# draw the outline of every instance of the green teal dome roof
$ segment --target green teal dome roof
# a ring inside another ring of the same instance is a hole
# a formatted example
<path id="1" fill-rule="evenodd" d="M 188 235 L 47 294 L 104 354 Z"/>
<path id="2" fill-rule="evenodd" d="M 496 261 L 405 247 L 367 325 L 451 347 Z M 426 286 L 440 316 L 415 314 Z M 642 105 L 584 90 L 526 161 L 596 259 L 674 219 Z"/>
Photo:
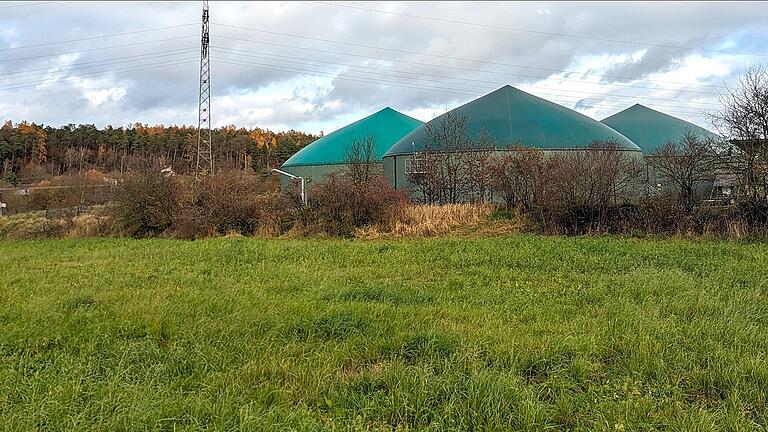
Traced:
<path id="1" fill-rule="evenodd" d="M 535 96 L 508 85 L 450 111 L 467 118 L 467 133 L 474 137 L 483 129 L 496 140 L 497 145 L 502 148 L 518 144 L 543 149 L 574 149 L 587 148 L 594 140 L 615 141 L 620 148 L 632 151 L 641 151 L 638 147 L 627 138 L 609 127 L 597 121 L 568 108 Z M 414 150 L 422 150 L 426 145 L 426 124 L 416 129 L 404 137 L 388 150 L 385 156 L 410 153 Z M 426 123 L 440 122 L 446 113 Z"/>
<path id="2" fill-rule="evenodd" d="M 689 130 L 704 137 L 720 138 L 716 134 L 696 125 L 672 116 L 652 109 L 639 104 L 636 104 L 624 110 L 606 118 L 602 122 L 630 139 L 641 148 L 645 154 L 649 154 L 670 142 L 678 142 L 685 132 Z"/>
<path id="3" fill-rule="evenodd" d="M 344 164 L 346 159 L 347 150 L 354 140 L 372 136 L 376 150 L 376 159 L 381 160 L 384 152 L 402 137 L 423 124 L 423 122 L 403 114 L 391 108 L 387 107 L 371 115 L 339 129 L 311 143 L 296 153 L 284 163 L 283 167 L 315 165 Z"/>

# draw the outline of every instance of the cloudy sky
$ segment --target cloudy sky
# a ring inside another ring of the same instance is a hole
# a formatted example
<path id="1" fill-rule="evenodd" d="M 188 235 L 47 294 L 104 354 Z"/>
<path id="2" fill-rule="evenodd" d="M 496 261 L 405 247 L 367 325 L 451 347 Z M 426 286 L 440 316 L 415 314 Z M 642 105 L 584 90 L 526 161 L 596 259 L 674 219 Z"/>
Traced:
<path id="1" fill-rule="evenodd" d="M 211 2 L 213 124 L 328 132 L 388 105 L 424 121 L 506 84 L 575 109 L 599 120 L 637 102 L 707 127 L 706 111 L 717 109 L 716 96 L 752 63 L 768 64 L 768 6 L 758 3 L 593 3 L 319 2 Z M 81 123 L 124 125 L 135 123 L 196 125 L 201 2 L 9 2 L 0 4 L 0 119 L 25 120 L 54 125 Z"/>

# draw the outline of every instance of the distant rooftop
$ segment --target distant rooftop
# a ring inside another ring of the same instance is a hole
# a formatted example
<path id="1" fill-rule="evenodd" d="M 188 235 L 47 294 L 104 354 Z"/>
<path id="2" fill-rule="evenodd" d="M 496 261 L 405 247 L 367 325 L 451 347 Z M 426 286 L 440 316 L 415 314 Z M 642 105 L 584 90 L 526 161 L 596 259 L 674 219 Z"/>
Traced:
<path id="1" fill-rule="evenodd" d="M 475 136 L 484 129 L 495 141 L 500 148 L 518 145 L 543 149 L 575 149 L 586 148 L 595 141 L 612 141 L 625 150 L 636 151 L 641 150 L 626 137 L 605 125 L 573 110 L 530 94 L 506 84 L 505 86 L 450 111 L 467 118 L 467 131 L 471 136 Z M 422 149 L 427 145 L 426 126 L 421 126 L 397 142 L 385 155 L 403 154 Z M 448 114 L 446 113 L 426 123 L 438 122 Z"/>
<path id="2" fill-rule="evenodd" d="M 716 134 L 692 123 L 652 109 L 640 104 L 636 104 L 624 110 L 606 118 L 602 122 L 624 135 L 640 147 L 645 154 L 649 154 L 670 142 L 678 142 L 686 131 L 690 130 L 699 135 L 720 138 Z"/>
<path id="3" fill-rule="evenodd" d="M 387 107 L 375 113 L 339 129 L 311 143 L 296 153 L 284 163 L 282 167 L 317 165 L 344 164 L 346 160 L 347 150 L 356 139 L 362 139 L 372 135 L 376 151 L 376 159 L 380 160 L 385 152 L 402 137 L 423 124 L 422 122 L 399 112 L 389 107 Z"/>

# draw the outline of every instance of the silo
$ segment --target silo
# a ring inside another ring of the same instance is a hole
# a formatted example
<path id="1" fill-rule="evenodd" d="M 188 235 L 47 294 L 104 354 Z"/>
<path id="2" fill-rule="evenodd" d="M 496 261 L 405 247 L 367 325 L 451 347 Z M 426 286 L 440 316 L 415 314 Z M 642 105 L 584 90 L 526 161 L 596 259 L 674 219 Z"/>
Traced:
<path id="1" fill-rule="evenodd" d="M 677 143 L 687 131 L 691 131 L 703 138 L 709 137 L 719 139 L 717 135 L 697 125 L 636 103 L 635 105 L 604 119 L 602 123 L 614 129 L 631 140 L 647 155 L 671 142 Z"/>
<path id="2" fill-rule="evenodd" d="M 641 148 L 646 158 L 650 163 L 653 153 L 669 143 L 678 144 L 687 132 L 691 132 L 702 139 L 711 139 L 715 151 L 722 150 L 722 138 L 716 134 L 699 126 L 681 119 L 647 107 L 640 104 L 636 104 L 601 121 L 630 139 Z M 717 167 L 713 173 L 712 181 L 703 182 L 697 185 L 697 193 L 706 198 L 722 198 L 724 194 L 730 195 L 730 191 L 735 185 L 734 179 L 735 175 L 725 167 Z M 669 179 L 665 179 L 653 170 L 650 164 L 646 164 L 646 181 L 648 192 L 654 194 L 675 190 L 675 185 L 670 184 Z"/>
<path id="3" fill-rule="evenodd" d="M 476 136 L 483 130 L 494 140 L 498 151 L 503 151 L 519 145 L 526 147 L 539 149 L 545 152 L 584 150 L 596 141 L 613 141 L 621 150 L 640 155 L 640 149 L 629 139 L 607 126 L 597 121 L 568 108 L 535 96 L 508 85 L 452 110 L 415 129 L 401 139 L 384 154 L 384 171 L 395 189 L 412 190 L 413 186 L 409 180 L 407 170 L 412 160 L 428 146 L 427 126 L 431 124 L 438 124 L 451 114 L 466 119 L 466 133 L 471 136 Z"/>
<path id="4" fill-rule="evenodd" d="M 320 181 L 325 175 L 343 170 L 347 161 L 347 152 L 356 140 L 361 140 L 371 136 L 374 146 L 374 159 L 379 163 L 385 151 L 401 138 L 424 123 L 399 112 L 391 108 L 387 107 L 377 112 L 337 130 L 315 141 L 303 148 L 291 157 L 282 165 L 281 169 L 294 175 L 304 177 L 309 183 Z"/>

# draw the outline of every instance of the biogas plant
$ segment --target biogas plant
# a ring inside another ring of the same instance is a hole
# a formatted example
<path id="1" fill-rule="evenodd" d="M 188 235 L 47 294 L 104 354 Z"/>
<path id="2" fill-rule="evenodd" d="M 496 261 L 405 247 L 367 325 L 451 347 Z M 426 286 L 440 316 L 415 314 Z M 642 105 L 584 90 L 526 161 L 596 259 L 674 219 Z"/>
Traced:
<path id="1" fill-rule="evenodd" d="M 717 135 L 694 124 L 639 104 L 633 105 L 600 121 L 594 119 L 561 105 L 533 95 L 509 85 L 505 86 L 453 109 L 424 123 L 388 107 L 341 128 L 308 145 L 296 153 L 282 165 L 281 169 L 310 183 L 322 180 L 323 176 L 343 170 L 348 162 L 349 149 L 356 142 L 367 140 L 370 144 L 370 161 L 381 166 L 381 170 L 395 189 L 413 191 L 412 176 L 418 174 L 419 158 L 426 153 L 458 150 L 436 139 L 429 132 L 454 119 L 461 119 L 462 134 L 479 139 L 469 139 L 460 152 L 484 151 L 491 142 L 492 152 L 503 152 L 521 148 L 536 149 L 544 153 L 586 151 L 598 143 L 608 143 L 616 150 L 638 158 L 649 157 L 665 144 L 679 141 L 684 134 L 694 133 L 702 138 L 719 139 Z"/>

